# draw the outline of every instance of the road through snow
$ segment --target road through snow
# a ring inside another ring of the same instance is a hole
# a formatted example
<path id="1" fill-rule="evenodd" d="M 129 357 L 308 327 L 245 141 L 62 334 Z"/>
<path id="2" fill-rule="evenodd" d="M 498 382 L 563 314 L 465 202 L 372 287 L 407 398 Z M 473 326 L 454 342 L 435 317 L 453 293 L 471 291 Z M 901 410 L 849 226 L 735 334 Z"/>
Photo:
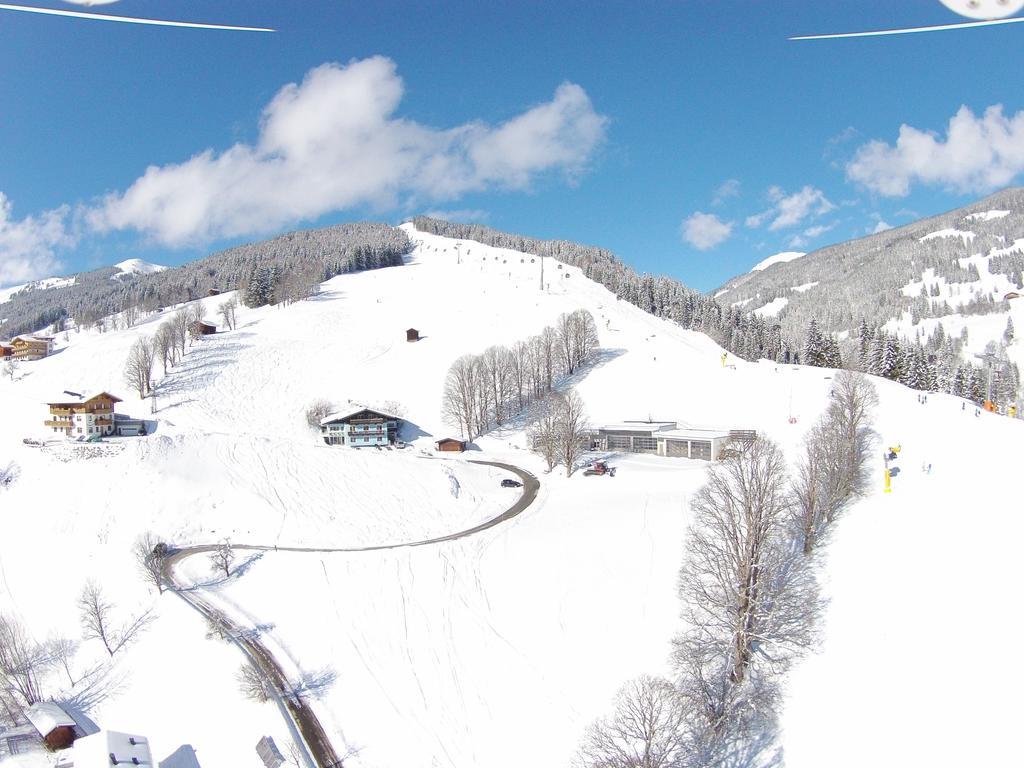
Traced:
<path id="1" fill-rule="evenodd" d="M 215 551 L 221 544 L 191 546 L 176 550 L 165 563 L 164 578 L 170 590 L 207 619 L 220 625 L 226 630 L 232 642 L 262 676 L 309 768 L 340 768 L 342 761 L 313 710 L 300 696 L 291 694 L 287 676 L 281 664 L 261 641 L 258 634 L 246 633 L 229 617 L 198 594 L 199 585 L 185 586 L 175 578 L 175 567 L 188 558 Z M 519 476 L 523 484 L 522 492 L 517 502 L 499 515 L 476 526 L 439 537 L 403 543 L 344 548 L 323 548 L 246 544 L 231 544 L 237 550 L 319 553 L 355 553 L 424 546 L 457 540 L 485 531 L 517 516 L 535 501 L 540 485 L 538 479 L 530 472 L 509 464 L 472 460 L 471 463 L 503 469 Z"/>

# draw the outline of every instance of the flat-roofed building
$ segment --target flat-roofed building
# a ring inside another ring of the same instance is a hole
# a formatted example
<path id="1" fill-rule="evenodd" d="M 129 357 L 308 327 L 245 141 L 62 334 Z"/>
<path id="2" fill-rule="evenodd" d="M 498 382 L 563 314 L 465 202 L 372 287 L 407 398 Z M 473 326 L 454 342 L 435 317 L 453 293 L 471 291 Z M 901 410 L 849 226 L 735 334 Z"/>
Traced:
<path id="1" fill-rule="evenodd" d="M 680 427 L 676 421 L 627 421 L 598 427 L 592 432 L 591 447 L 597 450 L 645 453 L 662 456 L 697 459 L 710 461 L 718 459 L 726 445 L 734 440 L 737 433 L 724 429 L 689 427 Z"/>

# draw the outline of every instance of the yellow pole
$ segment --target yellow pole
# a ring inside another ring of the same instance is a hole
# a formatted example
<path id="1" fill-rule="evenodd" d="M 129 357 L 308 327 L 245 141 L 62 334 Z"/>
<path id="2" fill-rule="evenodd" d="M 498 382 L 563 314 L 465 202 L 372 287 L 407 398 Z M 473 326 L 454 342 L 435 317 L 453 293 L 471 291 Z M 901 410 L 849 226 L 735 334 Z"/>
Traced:
<path id="1" fill-rule="evenodd" d="M 884 472 L 884 493 L 891 493 L 891 484 L 890 471 L 887 467 Z"/>

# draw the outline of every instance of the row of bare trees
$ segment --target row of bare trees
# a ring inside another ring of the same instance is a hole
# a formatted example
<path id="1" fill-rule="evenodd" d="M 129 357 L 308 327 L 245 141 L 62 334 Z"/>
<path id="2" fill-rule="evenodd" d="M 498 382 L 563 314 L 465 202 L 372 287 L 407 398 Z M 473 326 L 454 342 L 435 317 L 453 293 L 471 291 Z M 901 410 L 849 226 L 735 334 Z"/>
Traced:
<path id="1" fill-rule="evenodd" d="M 184 357 L 188 343 L 194 332 L 194 323 L 203 321 L 203 309 L 200 302 L 194 302 L 177 310 L 159 326 L 152 337 L 138 337 L 131 348 L 124 368 L 124 381 L 138 392 L 140 399 L 147 396 L 153 391 L 153 370 L 157 361 L 161 363 L 164 375 L 166 375 L 169 367 L 173 366 Z"/>
<path id="2" fill-rule="evenodd" d="M 574 373 L 593 356 L 600 346 L 594 317 L 584 308 L 559 316 L 555 326 L 548 326 L 539 334 L 509 347 L 493 346 L 478 355 L 469 354 L 458 358 L 449 370 L 444 389 L 442 409 L 445 420 L 458 428 L 467 439 L 474 439 L 489 429 L 506 423 L 514 416 L 553 391 L 558 380 Z"/>
<path id="3" fill-rule="evenodd" d="M 710 466 L 707 483 L 697 491 L 691 504 L 694 516 L 678 585 L 686 629 L 672 641 L 673 681 L 647 676 L 631 682 L 620 691 L 613 714 L 590 727 L 577 761 L 587 768 L 704 768 L 708 766 L 769 765 L 778 757 L 775 736 L 780 681 L 788 668 L 815 640 L 821 601 L 812 569 L 812 555 L 843 507 L 866 488 L 868 455 L 873 438 L 870 419 L 878 398 L 872 384 L 860 374 L 843 371 L 837 375 L 829 407 L 803 443 L 792 480 L 788 475 L 781 449 L 762 436 L 730 458 Z"/>

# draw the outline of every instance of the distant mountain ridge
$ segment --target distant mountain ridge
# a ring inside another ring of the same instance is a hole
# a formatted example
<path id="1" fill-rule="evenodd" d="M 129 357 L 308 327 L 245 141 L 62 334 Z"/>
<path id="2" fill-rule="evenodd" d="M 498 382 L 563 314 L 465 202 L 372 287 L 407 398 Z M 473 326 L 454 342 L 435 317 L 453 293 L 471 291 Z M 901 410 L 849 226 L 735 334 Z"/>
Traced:
<path id="1" fill-rule="evenodd" d="M 813 251 L 797 259 L 776 262 L 733 278 L 713 293 L 719 301 L 753 311 L 772 302 L 786 300 L 776 316 L 785 337 L 801 338 L 811 319 L 815 319 L 823 333 L 853 332 L 862 318 L 871 326 L 881 326 L 908 313 L 915 319 L 946 316 L 955 310 L 962 314 L 985 314 L 996 310 L 1006 292 L 1021 286 L 1024 263 L 1024 189 L 1012 187 L 967 206 L 865 237 Z M 915 283 L 929 283 L 926 292 L 935 293 L 934 287 L 956 286 L 954 291 L 927 297 L 904 290 Z M 981 273 L 960 261 L 979 255 L 985 260 L 990 279 L 981 281 Z"/>
<path id="2" fill-rule="evenodd" d="M 60 325 L 69 318 L 85 326 L 134 305 L 148 310 L 246 286 L 258 269 L 274 279 L 284 281 L 298 273 L 318 282 L 342 273 L 401 264 L 403 255 L 411 249 L 411 243 L 401 230 L 382 223 L 352 223 L 311 230 L 291 232 L 266 241 L 233 247 L 174 268 L 167 268 L 137 259 L 129 259 L 117 265 L 62 278 L 53 278 L 0 292 L 0 337 L 6 338 Z"/>

